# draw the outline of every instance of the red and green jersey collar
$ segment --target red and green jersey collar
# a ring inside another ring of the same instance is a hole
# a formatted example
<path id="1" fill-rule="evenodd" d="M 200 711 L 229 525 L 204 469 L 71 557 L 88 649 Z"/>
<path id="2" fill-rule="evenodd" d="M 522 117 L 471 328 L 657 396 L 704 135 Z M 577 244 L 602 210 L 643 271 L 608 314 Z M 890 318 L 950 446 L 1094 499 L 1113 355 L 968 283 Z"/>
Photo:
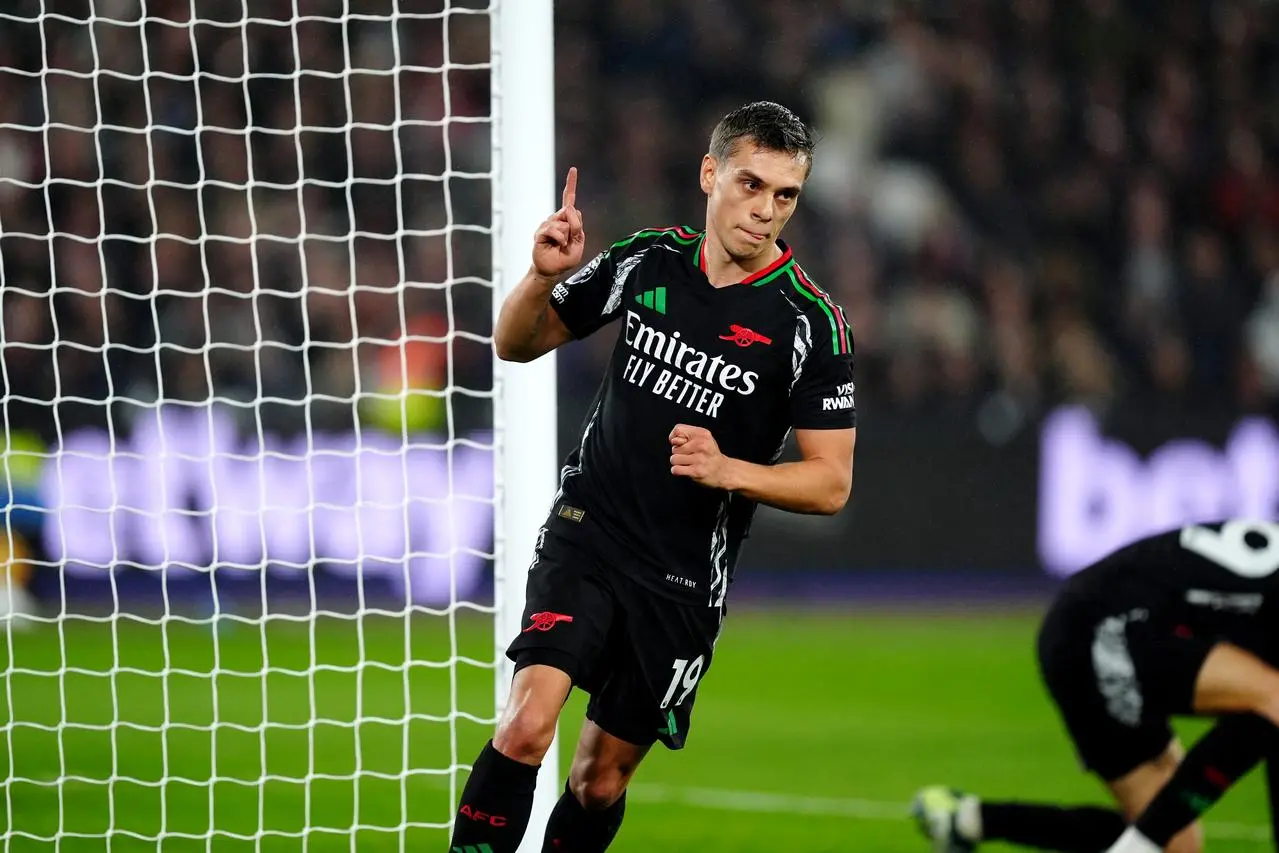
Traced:
<path id="1" fill-rule="evenodd" d="M 795 264 L 791 248 L 782 240 L 778 238 L 777 243 L 782 250 L 781 255 L 773 262 L 766 267 L 751 274 L 737 284 L 760 286 L 774 282 L 787 273 Z M 705 247 L 706 231 L 694 231 L 683 226 L 677 226 L 674 231 L 678 241 L 688 246 L 692 253 L 691 261 L 704 275 L 706 272 Z"/>
<path id="2" fill-rule="evenodd" d="M 705 256 L 705 243 L 706 231 L 680 226 L 643 230 L 615 244 L 613 248 L 624 247 L 637 238 L 650 236 L 665 235 L 681 246 L 686 257 L 704 276 L 706 271 Z M 781 255 L 766 267 L 753 273 L 738 283 L 756 286 L 766 285 L 775 281 L 798 268 L 794 260 L 791 248 L 782 240 L 778 238 L 777 243 L 782 250 Z"/>

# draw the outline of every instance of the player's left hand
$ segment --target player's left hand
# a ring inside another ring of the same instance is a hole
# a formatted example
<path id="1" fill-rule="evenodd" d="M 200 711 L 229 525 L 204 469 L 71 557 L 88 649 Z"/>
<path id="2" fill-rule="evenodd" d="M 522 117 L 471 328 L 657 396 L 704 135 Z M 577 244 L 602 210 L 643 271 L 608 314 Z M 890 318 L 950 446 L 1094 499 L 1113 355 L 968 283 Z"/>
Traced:
<path id="1" fill-rule="evenodd" d="M 674 427 L 669 436 L 672 451 L 670 459 L 672 475 L 687 477 L 704 486 L 712 488 L 727 488 L 726 476 L 730 461 L 720 450 L 712 434 L 705 428 L 680 424 Z"/>

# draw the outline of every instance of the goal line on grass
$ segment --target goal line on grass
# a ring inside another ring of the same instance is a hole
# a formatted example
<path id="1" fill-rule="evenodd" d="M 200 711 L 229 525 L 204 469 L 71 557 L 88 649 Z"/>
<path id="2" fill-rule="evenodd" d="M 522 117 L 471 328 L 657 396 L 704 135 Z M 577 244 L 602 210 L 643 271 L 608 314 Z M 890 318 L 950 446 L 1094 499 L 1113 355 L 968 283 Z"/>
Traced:
<path id="1" fill-rule="evenodd" d="M 814 816 L 840 817 L 854 820 L 903 821 L 909 819 L 909 805 L 905 803 L 854 798 L 809 796 L 783 793 L 637 783 L 628 787 L 628 799 L 637 802 L 674 805 L 720 811 L 799 814 Z M 1264 842 L 1271 840 L 1270 827 L 1243 823 L 1206 821 L 1205 832 L 1211 839 Z"/>
<path id="2" fill-rule="evenodd" d="M 691 786 L 674 786 L 655 783 L 633 783 L 627 789 L 629 801 L 654 805 L 669 805 L 717 811 L 775 814 L 796 814 L 867 821 L 904 822 L 909 819 L 909 803 L 846 797 L 828 797 L 777 792 L 741 790 Z M 1229 822 L 1205 821 L 1205 833 L 1212 839 L 1265 843 L 1271 840 L 1270 829 L 1263 825 Z M 447 785 L 448 779 L 434 779 L 442 787 Z M 63 780 L 63 785 L 75 785 L 77 780 Z"/>

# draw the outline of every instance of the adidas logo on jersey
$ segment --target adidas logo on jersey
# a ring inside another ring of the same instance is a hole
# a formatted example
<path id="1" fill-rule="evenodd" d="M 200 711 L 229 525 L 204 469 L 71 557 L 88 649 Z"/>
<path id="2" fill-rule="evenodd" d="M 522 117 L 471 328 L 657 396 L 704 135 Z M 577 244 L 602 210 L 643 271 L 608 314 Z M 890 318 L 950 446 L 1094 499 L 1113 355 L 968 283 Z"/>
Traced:
<path id="1" fill-rule="evenodd" d="M 651 290 L 646 291 L 636 294 L 635 301 L 643 306 L 654 310 L 663 315 L 666 313 L 666 287 L 662 286 Z"/>

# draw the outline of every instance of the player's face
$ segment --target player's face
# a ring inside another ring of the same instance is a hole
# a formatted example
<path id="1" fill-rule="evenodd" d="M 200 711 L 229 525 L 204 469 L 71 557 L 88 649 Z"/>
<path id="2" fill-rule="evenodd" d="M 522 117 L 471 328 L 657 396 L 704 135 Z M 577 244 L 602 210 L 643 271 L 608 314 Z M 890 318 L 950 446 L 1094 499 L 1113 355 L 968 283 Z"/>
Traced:
<path id="1" fill-rule="evenodd" d="M 794 211 L 809 165 L 807 158 L 760 147 L 749 140 L 741 140 L 722 163 L 709 155 L 704 158 L 701 173 L 701 184 L 708 197 L 708 223 L 729 255 L 738 260 L 749 260 L 769 251 Z"/>

